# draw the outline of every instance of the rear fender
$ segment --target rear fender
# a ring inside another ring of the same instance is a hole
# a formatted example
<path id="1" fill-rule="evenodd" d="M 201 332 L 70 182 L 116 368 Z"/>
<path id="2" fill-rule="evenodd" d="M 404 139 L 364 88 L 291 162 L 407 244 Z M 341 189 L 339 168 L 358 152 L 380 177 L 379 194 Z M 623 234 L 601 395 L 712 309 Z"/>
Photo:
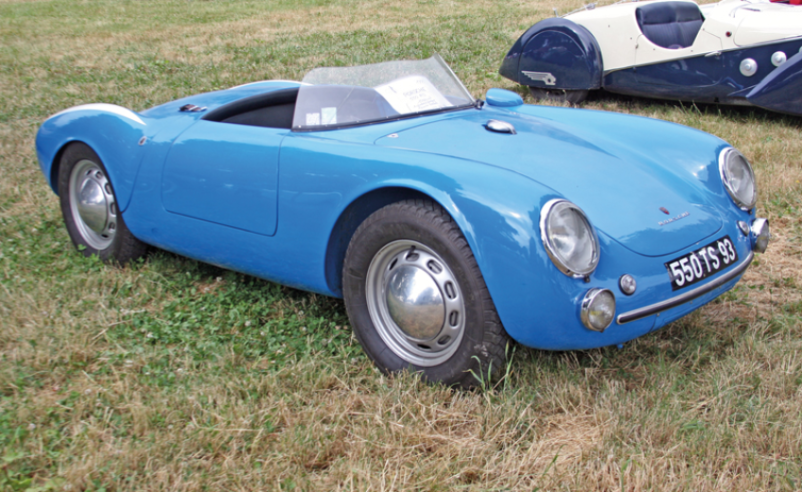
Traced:
<path id="1" fill-rule="evenodd" d="M 754 105 L 770 110 L 783 113 L 802 115 L 802 51 L 789 58 L 784 64 L 774 70 L 767 76 L 746 95 L 747 100 Z"/>
<path id="2" fill-rule="evenodd" d="M 561 18 L 550 18 L 542 21 L 534 25 L 519 38 L 507 54 L 499 70 L 500 74 L 520 84 L 545 89 L 584 90 L 601 88 L 602 82 L 603 63 L 600 49 L 593 35 L 584 27 L 569 20 Z"/>
<path id="3" fill-rule="evenodd" d="M 41 169 L 54 192 L 58 194 L 58 184 L 59 160 L 64 148 L 72 142 L 83 142 L 94 150 L 102 161 L 112 182 L 121 211 L 125 211 L 131 196 L 138 168 L 143 156 L 142 138 L 146 136 L 147 119 L 132 111 L 119 106 L 108 104 L 89 104 L 71 108 L 54 115 L 43 123 L 36 136 L 36 150 Z"/>

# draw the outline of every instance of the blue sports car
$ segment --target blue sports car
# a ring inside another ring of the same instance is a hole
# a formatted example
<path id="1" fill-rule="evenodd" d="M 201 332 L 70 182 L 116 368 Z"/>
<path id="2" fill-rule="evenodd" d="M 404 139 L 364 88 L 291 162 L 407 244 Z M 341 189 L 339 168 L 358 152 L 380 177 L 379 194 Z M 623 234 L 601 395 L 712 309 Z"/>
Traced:
<path id="1" fill-rule="evenodd" d="M 757 192 L 752 167 L 740 152 L 714 136 L 672 123 L 604 112 L 524 105 L 518 94 L 491 88 L 484 101 L 474 99 L 439 56 L 430 59 L 312 70 L 302 82 L 266 81 L 193 96 L 138 112 L 105 103 L 74 107 L 50 117 L 37 132 L 36 147 L 42 171 L 59 198 L 70 238 L 85 255 L 97 255 L 105 261 L 124 263 L 144 254 L 148 245 L 297 288 L 343 298 L 355 333 L 370 358 L 384 371 L 416 370 L 429 380 L 471 387 L 475 375 L 502 369 L 509 337 L 526 346 L 552 350 L 582 349 L 619 344 L 645 334 L 683 316 L 732 288 L 769 240 L 768 222 L 754 215 Z"/>

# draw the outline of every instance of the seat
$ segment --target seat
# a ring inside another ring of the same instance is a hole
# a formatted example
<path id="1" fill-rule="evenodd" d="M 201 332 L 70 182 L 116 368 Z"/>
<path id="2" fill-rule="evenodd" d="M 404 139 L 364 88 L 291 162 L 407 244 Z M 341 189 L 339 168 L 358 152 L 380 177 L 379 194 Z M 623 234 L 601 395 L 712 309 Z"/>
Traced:
<path id="1" fill-rule="evenodd" d="M 204 116 L 204 120 L 252 126 L 287 129 L 291 128 L 297 95 L 300 88 L 294 87 L 293 88 L 281 89 L 244 98 L 216 109 Z"/>
<path id="2" fill-rule="evenodd" d="M 679 49 L 688 47 L 692 45 L 705 20 L 698 6 L 693 2 L 657 2 L 641 6 L 636 9 L 636 17 L 639 28 L 646 38 L 656 45 L 669 49 Z"/>

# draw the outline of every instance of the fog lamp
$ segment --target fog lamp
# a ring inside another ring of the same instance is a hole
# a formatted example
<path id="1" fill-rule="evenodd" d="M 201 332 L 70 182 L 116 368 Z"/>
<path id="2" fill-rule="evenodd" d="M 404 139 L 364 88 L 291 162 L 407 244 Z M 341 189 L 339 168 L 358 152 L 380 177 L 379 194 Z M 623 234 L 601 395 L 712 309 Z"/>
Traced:
<path id="1" fill-rule="evenodd" d="M 752 235 L 752 249 L 759 254 L 765 252 L 771 237 L 768 220 L 764 218 L 759 218 L 754 220 L 751 227 Z"/>
<path id="2" fill-rule="evenodd" d="M 615 296 L 610 290 L 604 289 L 592 288 L 586 294 L 581 305 L 581 319 L 584 326 L 593 331 L 603 332 L 611 323 L 615 314 Z"/>

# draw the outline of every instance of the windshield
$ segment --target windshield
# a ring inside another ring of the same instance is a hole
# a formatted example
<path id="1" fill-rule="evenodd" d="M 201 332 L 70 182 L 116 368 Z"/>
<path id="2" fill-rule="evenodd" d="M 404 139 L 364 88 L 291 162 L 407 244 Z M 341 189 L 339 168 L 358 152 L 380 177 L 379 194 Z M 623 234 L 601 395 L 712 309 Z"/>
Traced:
<path id="1" fill-rule="evenodd" d="M 304 84 L 299 89 L 292 125 L 294 131 L 322 130 L 390 120 L 412 115 L 468 107 L 475 103 L 474 99 L 440 56 L 436 54 L 429 59 L 418 61 L 396 61 L 352 67 L 330 67 L 313 69 L 303 79 Z"/>

